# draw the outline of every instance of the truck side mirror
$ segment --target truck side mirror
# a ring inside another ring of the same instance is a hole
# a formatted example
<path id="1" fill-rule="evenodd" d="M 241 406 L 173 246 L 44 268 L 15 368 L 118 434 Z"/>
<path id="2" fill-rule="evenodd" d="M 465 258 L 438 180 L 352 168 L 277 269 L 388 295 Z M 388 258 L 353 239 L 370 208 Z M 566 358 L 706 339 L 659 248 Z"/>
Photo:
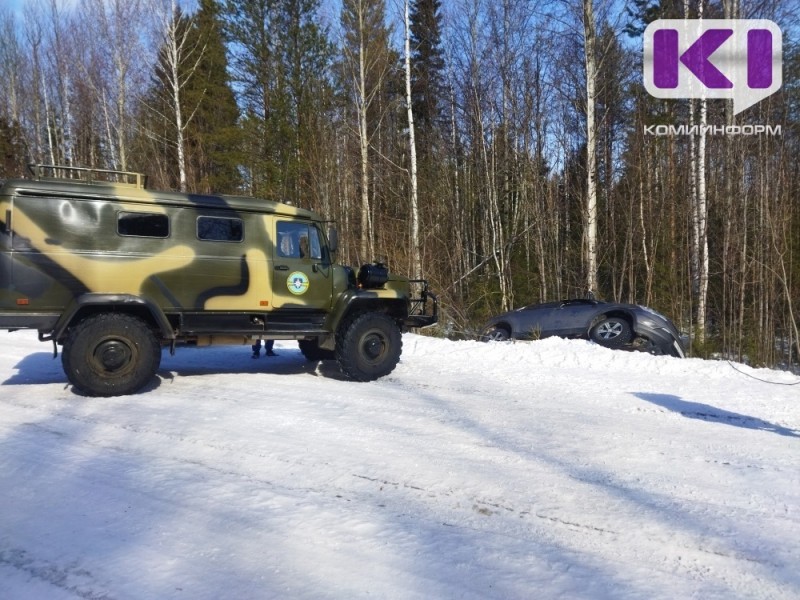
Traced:
<path id="1" fill-rule="evenodd" d="M 336 228 L 330 227 L 328 231 L 328 239 L 329 251 L 332 253 L 336 253 L 338 246 L 338 232 Z"/>

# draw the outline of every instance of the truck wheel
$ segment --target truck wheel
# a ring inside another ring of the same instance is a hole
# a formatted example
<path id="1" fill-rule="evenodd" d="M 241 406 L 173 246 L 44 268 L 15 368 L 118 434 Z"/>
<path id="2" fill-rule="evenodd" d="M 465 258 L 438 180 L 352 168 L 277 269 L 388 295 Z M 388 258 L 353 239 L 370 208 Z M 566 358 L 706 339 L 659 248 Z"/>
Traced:
<path id="1" fill-rule="evenodd" d="M 388 374 L 393 371 L 399 360 L 402 348 L 402 340 L 400 331 L 396 323 L 389 317 L 381 313 L 365 313 L 356 317 L 344 325 L 337 336 L 336 357 L 342 371 L 351 378 L 358 381 L 371 381 Z"/>
<path id="2" fill-rule="evenodd" d="M 298 343 L 300 350 L 304 357 L 309 361 L 316 362 L 324 360 L 332 360 L 336 358 L 334 350 L 327 350 L 319 347 L 318 342 L 315 338 L 310 340 L 299 340 Z"/>
<path id="3" fill-rule="evenodd" d="M 91 396 L 114 396 L 134 393 L 152 380 L 160 364 L 161 356 L 160 344 L 147 324 L 139 318 L 124 314 L 104 313 L 87 318 L 71 330 L 64 344 L 62 364 L 68 379 L 77 389 Z"/>

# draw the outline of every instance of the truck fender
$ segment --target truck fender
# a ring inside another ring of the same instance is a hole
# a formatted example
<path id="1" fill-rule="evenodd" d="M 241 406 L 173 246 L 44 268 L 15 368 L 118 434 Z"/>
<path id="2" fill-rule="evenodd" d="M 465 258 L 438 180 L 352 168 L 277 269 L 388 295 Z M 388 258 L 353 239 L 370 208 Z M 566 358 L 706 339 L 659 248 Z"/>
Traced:
<path id="1" fill-rule="evenodd" d="M 333 332 L 337 331 L 342 324 L 353 314 L 365 312 L 381 312 L 398 321 L 400 326 L 407 315 L 407 303 L 405 299 L 396 295 L 391 291 L 381 290 L 368 290 L 352 289 L 340 295 L 330 314 L 327 324 L 328 329 Z M 331 350 L 335 344 L 335 332 L 320 343 L 320 347 Z"/>
<path id="2" fill-rule="evenodd" d="M 57 322 L 49 336 L 39 336 L 42 341 L 52 340 L 57 341 L 62 339 L 67 329 L 81 313 L 94 313 L 106 310 L 134 313 L 144 313 L 150 317 L 160 333 L 163 340 L 175 340 L 176 336 L 173 328 L 163 311 L 155 303 L 140 297 L 128 294 L 85 293 L 75 298 L 67 307 Z"/>

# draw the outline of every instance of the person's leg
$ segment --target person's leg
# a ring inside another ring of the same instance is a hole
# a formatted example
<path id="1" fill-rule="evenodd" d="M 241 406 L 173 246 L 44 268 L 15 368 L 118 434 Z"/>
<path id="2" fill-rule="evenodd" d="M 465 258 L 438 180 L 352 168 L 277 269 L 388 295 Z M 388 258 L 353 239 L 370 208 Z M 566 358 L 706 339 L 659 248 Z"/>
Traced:
<path id="1" fill-rule="evenodd" d="M 261 346 L 261 341 L 259 338 L 252 346 L 252 358 L 257 359 L 255 358 L 259 358 L 260 354 Z"/>
<path id="2" fill-rule="evenodd" d="M 277 356 L 277 354 L 273 351 L 274 341 L 275 340 L 269 339 L 265 341 L 266 356 Z"/>

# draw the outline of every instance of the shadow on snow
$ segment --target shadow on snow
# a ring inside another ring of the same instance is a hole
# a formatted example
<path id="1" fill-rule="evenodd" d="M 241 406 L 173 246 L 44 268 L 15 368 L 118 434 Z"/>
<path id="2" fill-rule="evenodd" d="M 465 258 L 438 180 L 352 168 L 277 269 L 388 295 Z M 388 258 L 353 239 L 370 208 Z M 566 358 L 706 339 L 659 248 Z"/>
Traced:
<path id="1" fill-rule="evenodd" d="M 800 432 L 754 417 L 729 411 L 705 404 L 687 401 L 677 396 L 665 394 L 637 392 L 632 394 L 643 400 L 647 401 L 688 418 L 720 423 L 748 429 L 767 431 L 790 437 L 800 438 Z"/>

